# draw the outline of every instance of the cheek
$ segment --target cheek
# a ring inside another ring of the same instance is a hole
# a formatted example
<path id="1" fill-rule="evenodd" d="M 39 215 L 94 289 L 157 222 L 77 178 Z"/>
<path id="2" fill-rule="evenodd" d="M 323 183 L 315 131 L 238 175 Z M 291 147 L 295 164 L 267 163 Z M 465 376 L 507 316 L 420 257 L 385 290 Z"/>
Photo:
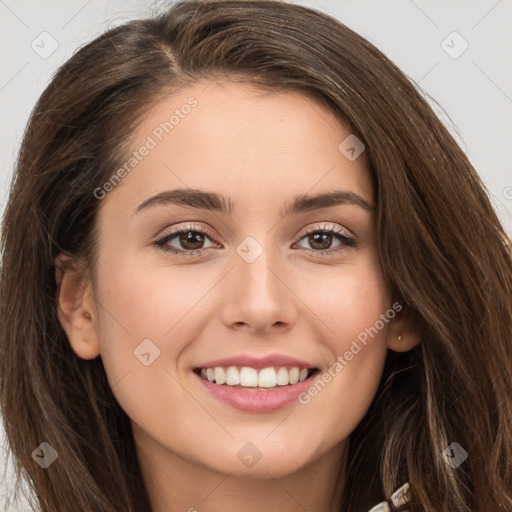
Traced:
<path id="1" fill-rule="evenodd" d="M 354 341 L 366 349 L 360 353 L 359 361 L 374 353 L 380 351 L 380 346 L 384 344 L 390 317 L 383 321 L 382 316 L 386 317 L 386 313 L 391 305 L 381 281 L 374 277 L 364 280 L 355 274 L 345 281 L 344 286 L 345 293 L 339 295 L 333 313 L 334 325 L 333 329 L 336 334 L 333 344 L 336 354 L 341 355 L 351 350 Z M 351 356 L 347 353 L 347 359 L 351 361 Z M 358 350 L 354 347 L 353 352 Z"/>
<path id="2" fill-rule="evenodd" d="M 186 280 L 179 272 L 173 273 L 173 278 L 165 277 L 171 272 L 165 272 L 163 268 L 158 271 L 136 263 L 127 259 L 126 264 L 119 261 L 117 266 L 105 266 L 98 273 L 99 280 L 98 293 L 98 333 L 102 360 L 111 389 L 122 408 L 133 421 L 150 429 L 158 424 L 164 432 L 173 419 L 168 416 L 171 402 L 174 410 L 186 407 L 186 402 L 183 390 L 176 380 L 176 364 L 181 353 L 195 336 L 189 327 L 194 324 L 194 305 L 200 297 L 198 285 Z"/>
<path id="3" fill-rule="evenodd" d="M 340 268 L 334 271 L 330 280 L 316 280 L 317 286 L 309 291 L 308 300 L 315 305 L 315 311 L 322 320 L 324 337 L 323 341 L 331 358 L 328 365 L 300 400 L 305 407 L 309 407 L 311 417 L 323 417 L 332 435 L 326 437 L 332 440 L 347 437 L 356 427 L 368 409 L 375 395 L 379 383 L 387 352 L 386 340 L 388 325 L 395 313 L 391 306 L 391 298 L 379 267 L 371 257 L 350 268 Z M 314 435 L 314 425 L 311 425 L 311 435 Z M 303 427 L 309 429 L 310 424 Z"/>
<path id="4" fill-rule="evenodd" d="M 127 413 L 134 419 L 144 410 L 145 418 L 150 409 L 154 411 L 162 410 L 161 404 L 156 403 L 158 389 L 172 391 L 174 381 L 170 374 L 176 375 L 181 355 L 198 337 L 215 310 L 211 305 L 208 293 L 219 279 L 206 270 L 201 275 L 193 265 L 172 268 L 164 265 L 154 265 L 126 254 L 122 261 L 105 257 L 98 269 L 98 277 L 95 289 L 98 300 L 98 333 L 102 360 L 113 392 Z"/>
<path id="5" fill-rule="evenodd" d="M 132 344 L 145 338 L 151 338 L 157 344 L 162 344 L 162 340 L 168 341 L 170 337 L 176 338 L 175 333 L 185 325 L 191 325 L 189 318 L 194 316 L 196 309 L 201 310 L 201 300 L 205 294 L 215 284 L 215 276 L 210 276 L 211 272 L 198 270 L 198 265 L 166 265 L 164 260 L 156 264 L 146 257 L 147 250 L 124 251 L 122 259 L 115 259 L 108 256 L 108 247 L 105 247 L 105 257 L 98 271 L 98 295 L 103 302 L 103 310 L 109 316 L 107 320 L 118 332 L 119 336 L 130 339 Z M 171 348 L 176 346 L 174 339 Z"/>
<path id="6" fill-rule="evenodd" d="M 322 332 L 327 335 L 324 340 L 335 354 L 341 354 L 350 349 L 352 340 L 359 339 L 364 340 L 366 332 L 367 341 L 373 341 L 366 346 L 381 345 L 387 331 L 388 322 L 381 322 L 381 317 L 391 306 L 391 297 L 377 258 L 372 251 L 367 251 L 359 256 L 352 262 L 317 273 L 307 279 L 307 285 L 301 290 L 302 296 L 307 297 L 307 303 L 322 322 Z M 377 323 L 377 334 L 372 330 L 373 336 L 368 335 L 368 331 Z M 306 279 L 306 272 L 302 277 Z"/>
<path id="7" fill-rule="evenodd" d="M 329 450 L 338 442 L 349 437 L 363 418 L 371 404 L 378 388 L 386 354 L 386 347 L 375 339 L 366 346 L 356 341 L 352 346 L 350 342 L 339 345 L 343 350 L 300 397 L 299 401 L 305 409 L 307 417 L 316 419 L 302 424 L 305 437 L 312 438 L 317 434 L 317 430 L 321 425 L 322 433 L 322 441 L 325 450 Z"/>

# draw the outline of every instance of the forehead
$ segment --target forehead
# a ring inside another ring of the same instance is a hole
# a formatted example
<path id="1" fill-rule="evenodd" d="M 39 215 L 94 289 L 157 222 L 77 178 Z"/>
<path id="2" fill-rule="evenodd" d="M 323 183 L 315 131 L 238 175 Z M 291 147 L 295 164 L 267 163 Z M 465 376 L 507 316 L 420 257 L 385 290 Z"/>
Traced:
<path id="1" fill-rule="evenodd" d="M 178 188 L 190 188 L 217 192 L 235 199 L 235 212 L 238 203 L 258 202 L 262 205 L 268 202 L 282 202 L 286 198 L 306 193 L 313 194 L 341 188 L 351 190 L 373 203 L 371 183 L 364 153 L 355 160 L 348 159 L 340 148 L 340 144 L 350 136 L 350 132 L 329 109 L 310 97 L 295 91 L 263 92 L 250 84 L 224 81 L 202 81 L 164 98 L 145 113 L 132 138 L 131 149 L 136 153 L 121 184 L 109 200 L 133 202 L 160 191 Z"/>

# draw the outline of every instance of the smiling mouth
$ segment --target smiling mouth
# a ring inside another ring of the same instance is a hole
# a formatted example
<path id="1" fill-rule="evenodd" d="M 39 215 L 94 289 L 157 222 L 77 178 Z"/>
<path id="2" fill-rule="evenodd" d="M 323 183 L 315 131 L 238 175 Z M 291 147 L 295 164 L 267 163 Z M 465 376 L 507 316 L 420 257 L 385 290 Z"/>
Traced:
<path id="1" fill-rule="evenodd" d="M 201 368 L 195 368 L 193 371 L 203 379 L 220 386 L 251 391 L 268 391 L 285 388 L 307 380 L 318 373 L 320 369 L 314 368 L 302 368 L 295 366 L 270 367 L 259 369 L 249 367 L 231 366 L 227 367 Z"/>

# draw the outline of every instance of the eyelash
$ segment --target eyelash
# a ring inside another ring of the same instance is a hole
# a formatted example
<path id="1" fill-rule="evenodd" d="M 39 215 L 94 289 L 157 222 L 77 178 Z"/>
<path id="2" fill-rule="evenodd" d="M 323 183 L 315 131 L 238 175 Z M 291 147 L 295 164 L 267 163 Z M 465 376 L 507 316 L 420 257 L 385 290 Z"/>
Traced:
<path id="1" fill-rule="evenodd" d="M 153 245 L 166 252 L 177 255 L 189 256 L 202 255 L 204 251 L 200 249 L 192 250 L 182 250 L 171 247 L 166 244 L 177 236 L 183 233 L 196 232 L 213 239 L 215 238 L 210 231 L 202 227 L 189 224 L 188 226 L 173 230 L 154 242 Z M 299 241 L 313 233 L 331 234 L 337 236 L 345 247 L 340 249 L 332 250 L 333 249 L 323 250 L 303 249 L 310 253 L 314 253 L 314 255 L 320 255 L 337 253 L 343 250 L 357 247 L 357 241 L 352 237 L 348 236 L 344 230 L 337 228 L 328 227 L 324 224 L 321 228 L 316 227 L 308 229 L 301 237 Z"/>

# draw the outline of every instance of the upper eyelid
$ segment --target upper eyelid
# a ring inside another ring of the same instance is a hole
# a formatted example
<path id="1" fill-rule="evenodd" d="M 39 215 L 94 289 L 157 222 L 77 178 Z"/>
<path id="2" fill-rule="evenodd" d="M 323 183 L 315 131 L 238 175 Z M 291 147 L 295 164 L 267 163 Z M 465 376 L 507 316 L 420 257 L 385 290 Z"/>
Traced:
<path id="1" fill-rule="evenodd" d="M 214 240 L 215 236 L 211 232 L 211 230 L 203 226 L 197 225 L 191 224 L 193 223 L 189 223 L 183 226 L 179 226 L 176 228 L 169 228 L 169 230 L 164 230 L 164 232 L 157 236 L 156 239 L 157 241 L 167 237 L 171 235 L 174 235 L 181 232 L 193 231 L 197 231 L 202 232 Z"/>
<path id="2" fill-rule="evenodd" d="M 307 228 L 303 231 L 298 232 L 302 233 L 302 237 L 312 232 L 320 231 L 339 231 L 342 233 L 335 233 L 338 234 L 344 234 L 348 237 L 355 238 L 355 235 L 351 231 L 344 227 L 339 228 L 333 224 L 330 225 L 324 221 L 324 225 L 311 226 Z"/>
<path id="3" fill-rule="evenodd" d="M 326 221 L 322 221 L 322 225 L 313 225 L 299 231 L 295 236 L 296 237 L 302 233 L 301 238 L 302 238 L 311 232 L 322 231 L 328 231 L 339 230 L 348 237 L 355 238 L 356 236 L 348 229 L 343 226 L 339 228 L 334 224 L 330 224 Z M 185 231 L 196 231 L 203 232 L 211 238 L 215 240 L 215 236 L 210 229 L 200 225 L 195 225 L 189 222 L 187 225 L 170 228 L 168 231 L 164 230 L 165 231 L 156 238 L 158 240 L 177 233 Z"/>

